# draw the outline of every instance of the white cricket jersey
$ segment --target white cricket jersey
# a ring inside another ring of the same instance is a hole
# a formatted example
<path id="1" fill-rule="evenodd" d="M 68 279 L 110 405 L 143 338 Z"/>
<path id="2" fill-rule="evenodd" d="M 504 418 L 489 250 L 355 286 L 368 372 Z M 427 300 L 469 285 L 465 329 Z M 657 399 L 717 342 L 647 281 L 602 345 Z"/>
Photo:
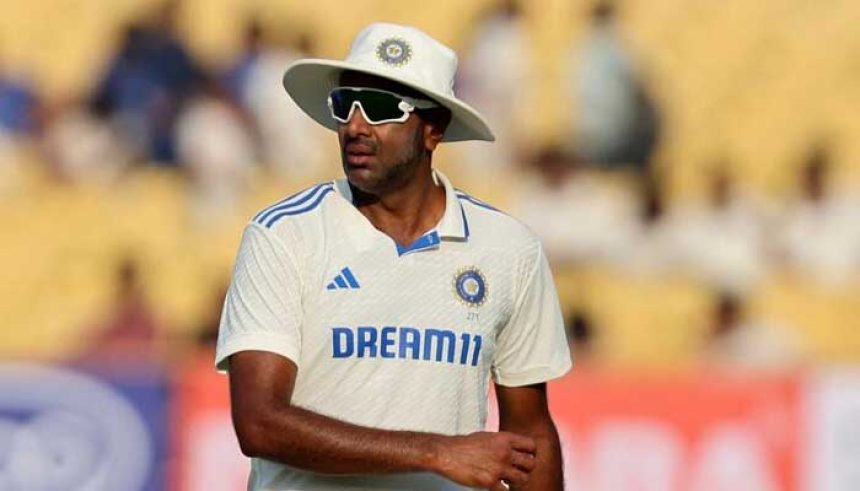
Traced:
<path id="1" fill-rule="evenodd" d="M 221 370 L 229 370 L 229 355 L 245 350 L 263 350 L 287 357 L 299 367 L 291 403 L 314 412 L 359 425 L 384 429 L 430 432 L 449 435 L 470 433 L 484 429 L 490 376 L 500 385 L 519 386 L 546 381 L 564 375 L 571 365 L 560 308 L 549 268 L 538 239 L 516 220 L 453 187 L 440 172 L 433 175 L 446 189 L 446 209 L 438 225 L 406 248 L 378 230 L 354 206 L 346 179 L 320 184 L 264 209 L 246 226 L 221 321 L 215 365 Z M 452 490 L 464 488 L 430 472 L 381 476 L 329 476 L 308 472 L 263 459 L 253 459 L 249 490 Z"/>

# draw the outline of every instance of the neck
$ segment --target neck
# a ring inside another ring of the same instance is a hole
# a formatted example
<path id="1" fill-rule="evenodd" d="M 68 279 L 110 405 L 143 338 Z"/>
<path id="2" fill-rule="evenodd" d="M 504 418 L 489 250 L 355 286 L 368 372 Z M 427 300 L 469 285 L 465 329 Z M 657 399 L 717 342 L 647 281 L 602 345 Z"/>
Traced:
<path id="1" fill-rule="evenodd" d="M 402 246 L 407 246 L 438 224 L 445 212 L 445 191 L 443 186 L 435 184 L 429 165 L 420 167 L 408 182 L 403 186 L 379 195 L 368 194 L 350 185 L 355 206 L 372 224 L 377 229 L 389 236 Z"/>

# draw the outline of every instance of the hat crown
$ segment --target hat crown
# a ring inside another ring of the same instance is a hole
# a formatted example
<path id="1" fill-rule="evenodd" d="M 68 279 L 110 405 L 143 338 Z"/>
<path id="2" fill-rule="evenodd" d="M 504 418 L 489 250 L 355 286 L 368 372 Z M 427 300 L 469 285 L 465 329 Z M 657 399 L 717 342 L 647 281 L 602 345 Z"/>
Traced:
<path id="1" fill-rule="evenodd" d="M 354 40 L 349 53 L 345 61 L 381 75 L 408 80 L 415 84 L 450 97 L 454 97 L 453 87 L 458 63 L 457 55 L 449 48 L 415 27 L 384 23 L 374 23 L 359 32 Z"/>
<path id="2" fill-rule="evenodd" d="M 287 69 L 283 78 L 284 88 L 303 111 L 324 127 L 334 130 L 338 130 L 339 124 L 333 117 L 326 102 L 331 90 L 339 86 L 342 74 L 346 71 L 354 71 L 382 77 L 423 93 L 451 112 L 451 119 L 445 131 L 442 141 L 495 140 L 490 127 L 478 112 L 454 94 L 454 83 L 458 62 L 456 54 L 451 49 L 414 27 L 385 23 L 375 23 L 365 28 L 356 35 L 346 60 L 315 59 L 311 58 L 294 61 Z"/>

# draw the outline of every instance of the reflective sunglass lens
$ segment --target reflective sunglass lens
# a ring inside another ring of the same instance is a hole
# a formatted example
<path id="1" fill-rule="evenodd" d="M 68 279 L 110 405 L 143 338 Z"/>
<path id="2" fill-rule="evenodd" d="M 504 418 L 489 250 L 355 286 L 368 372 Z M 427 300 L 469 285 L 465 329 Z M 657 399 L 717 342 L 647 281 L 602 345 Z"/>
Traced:
<path id="1" fill-rule="evenodd" d="M 336 89 L 331 93 L 332 111 L 336 117 L 342 120 L 347 120 L 355 102 L 359 103 L 370 123 L 375 123 L 392 120 L 398 120 L 407 114 L 400 107 L 401 99 L 393 94 L 385 92 L 367 89 L 360 90 L 350 89 Z"/>

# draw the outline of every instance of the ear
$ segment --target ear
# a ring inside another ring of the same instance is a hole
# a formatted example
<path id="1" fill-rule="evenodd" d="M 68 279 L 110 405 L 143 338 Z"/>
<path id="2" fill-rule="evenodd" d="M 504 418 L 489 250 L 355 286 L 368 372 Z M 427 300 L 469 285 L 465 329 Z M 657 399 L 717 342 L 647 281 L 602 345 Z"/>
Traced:
<path id="1" fill-rule="evenodd" d="M 429 152 L 433 152 L 442 140 L 444 136 L 444 131 L 436 124 L 428 122 L 424 124 L 424 143 L 425 149 Z"/>

